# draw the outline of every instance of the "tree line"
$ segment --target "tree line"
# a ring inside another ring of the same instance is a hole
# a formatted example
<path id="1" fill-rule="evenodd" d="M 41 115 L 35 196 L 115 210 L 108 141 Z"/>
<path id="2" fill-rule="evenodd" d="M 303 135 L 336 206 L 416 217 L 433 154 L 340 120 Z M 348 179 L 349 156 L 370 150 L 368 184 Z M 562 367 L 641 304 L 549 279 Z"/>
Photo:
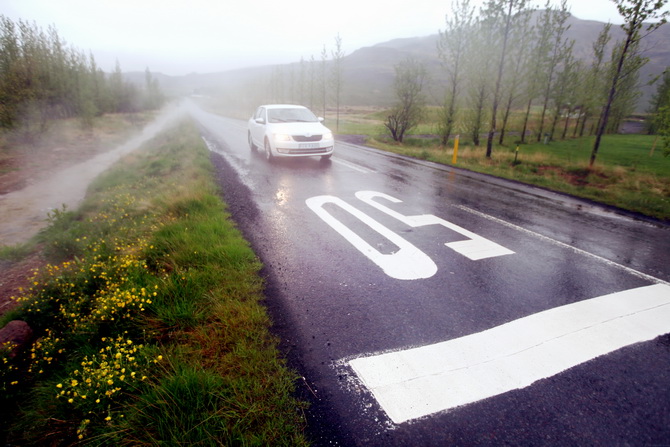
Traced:
<path id="1" fill-rule="evenodd" d="M 324 44 L 318 58 L 313 55 L 308 59 L 302 58 L 297 64 L 276 65 L 265 81 L 261 80 L 254 80 L 247 87 L 244 94 L 249 98 L 251 104 L 292 102 L 305 105 L 319 115 L 325 117 L 329 105 L 335 109 L 335 128 L 339 129 L 341 101 L 344 84 L 343 77 L 343 62 L 345 54 L 339 32 L 334 38 L 335 49 L 329 50 Z M 257 88 L 265 82 L 266 88 Z"/>
<path id="2" fill-rule="evenodd" d="M 591 160 L 593 165 L 602 133 L 618 130 L 623 119 L 633 111 L 638 97 L 639 71 L 646 61 L 641 44 L 642 38 L 665 23 L 667 12 L 661 12 L 668 0 L 614 0 L 623 19 L 624 40 L 611 44 L 611 25 L 606 23 L 592 47 L 593 55 L 588 63 L 578 59 L 573 52 L 575 42 L 566 36 L 570 14 L 565 0 L 555 7 L 548 0 L 543 10 L 532 9 L 529 0 L 488 0 L 477 13 L 469 0 L 454 0 L 451 14 L 447 15 L 445 31 L 440 31 L 437 52 L 442 63 L 446 83 L 439 121 L 439 133 L 444 146 L 455 133 L 465 133 L 479 147 L 482 134 L 486 136 L 486 155 L 490 158 L 495 137 L 503 145 L 514 113 L 521 118 L 518 140 L 523 143 L 531 139 L 538 141 L 593 134 L 597 136 Z M 426 73 L 421 63 L 410 58 L 396 65 L 396 81 L 394 87 L 397 100 L 386 123 L 394 139 L 401 141 L 405 131 L 418 122 L 417 117 L 426 101 L 421 88 L 426 82 Z"/>
<path id="3" fill-rule="evenodd" d="M 57 33 L 55 27 L 51 26 L 45 31 L 33 24 L 20 20 L 16 22 L 0 14 L 0 128 L 5 129 L 21 128 L 30 132 L 43 132 L 52 120 L 66 118 L 80 118 L 85 126 L 91 126 L 94 117 L 107 113 L 129 113 L 159 108 L 164 104 L 164 98 L 157 80 L 146 70 L 146 82 L 144 90 L 124 80 L 118 60 L 113 72 L 107 75 L 97 64 L 94 57 L 66 44 Z"/>

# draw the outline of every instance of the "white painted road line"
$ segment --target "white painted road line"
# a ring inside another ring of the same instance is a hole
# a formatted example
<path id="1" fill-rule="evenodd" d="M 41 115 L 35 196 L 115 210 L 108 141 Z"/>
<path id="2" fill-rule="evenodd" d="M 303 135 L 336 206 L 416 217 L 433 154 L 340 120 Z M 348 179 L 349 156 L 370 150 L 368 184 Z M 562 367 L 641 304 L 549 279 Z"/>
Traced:
<path id="1" fill-rule="evenodd" d="M 390 277 L 403 280 L 412 280 L 430 278 L 437 272 L 437 266 L 428 256 L 411 243 L 341 199 L 328 195 L 312 197 L 306 200 L 307 206 L 329 225 L 346 239 L 360 252 L 377 265 Z M 323 207 L 327 204 L 337 206 L 358 219 L 364 224 L 397 246 L 399 250 L 390 254 L 385 254 L 380 252 L 331 214 Z"/>
<path id="2" fill-rule="evenodd" d="M 464 236 L 469 239 L 444 244 L 446 246 L 472 260 L 478 260 L 506 255 L 510 254 L 514 254 L 514 252 L 496 243 L 452 223 L 433 215 L 424 215 L 406 216 L 401 214 L 374 200 L 374 199 L 379 198 L 395 203 L 402 203 L 402 201 L 386 194 L 372 191 L 360 191 L 355 194 L 358 199 L 414 228 L 431 225 L 441 225 Z"/>
<path id="3" fill-rule="evenodd" d="M 346 160 L 339 158 L 335 158 L 335 157 L 331 160 L 336 163 L 354 170 L 364 174 L 370 174 L 374 172 L 374 171 L 354 163 L 346 161 Z"/>
<path id="4" fill-rule="evenodd" d="M 570 368 L 635 343 L 646 341 L 670 332 L 670 285 L 657 284 L 602 296 L 559 307 L 522 318 L 485 331 L 456 339 L 412 349 L 353 359 L 348 362 L 363 384 L 369 389 L 392 421 L 397 424 L 529 386 L 536 381 L 555 375 Z"/>
<path id="5" fill-rule="evenodd" d="M 524 228 L 506 221 L 461 205 L 453 205 L 457 208 L 472 214 L 482 217 L 486 219 L 500 224 L 548 242 L 554 245 L 569 249 L 575 253 L 587 256 L 602 262 L 608 265 L 622 270 L 639 278 L 651 281 L 660 284 L 670 285 L 670 283 L 661 279 L 652 276 L 609 260 L 600 256 L 591 253 L 548 237 L 533 231 Z"/>

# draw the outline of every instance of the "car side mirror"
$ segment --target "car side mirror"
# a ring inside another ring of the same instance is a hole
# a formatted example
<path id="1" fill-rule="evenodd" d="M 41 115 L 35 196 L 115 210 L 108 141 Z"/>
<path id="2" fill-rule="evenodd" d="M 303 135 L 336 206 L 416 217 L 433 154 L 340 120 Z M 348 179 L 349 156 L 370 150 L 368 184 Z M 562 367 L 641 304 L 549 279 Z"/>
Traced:
<path id="1" fill-rule="evenodd" d="M 255 121 L 258 124 L 265 124 L 265 120 L 262 118 L 256 118 Z"/>
<path id="2" fill-rule="evenodd" d="M 325 121 L 325 118 L 321 117 L 318 117 L 318 121 L 322 123 Z"/>

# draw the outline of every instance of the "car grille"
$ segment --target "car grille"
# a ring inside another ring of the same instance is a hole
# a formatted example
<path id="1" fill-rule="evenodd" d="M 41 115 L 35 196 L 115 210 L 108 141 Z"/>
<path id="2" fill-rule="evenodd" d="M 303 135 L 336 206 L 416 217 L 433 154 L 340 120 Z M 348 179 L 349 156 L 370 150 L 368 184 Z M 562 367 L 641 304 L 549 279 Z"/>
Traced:
<path id="1" fill-rule="evenodd" d="M 325 148 L 321 148 L 299 149 L 292 149 L 288 150 L 289 155 L 290 154 L 316 154 L 327 153 L 330 149 L 330 147 L 323 147 Z"/>
<path id="2" fill-rule="evenodd" d="M 320 141 L 322 137 L 322 135 L 318 134 L 320 135 L 312 135 L 308 136 L 304 135 L 292 135 L 293 139 L 298 142 L 313 142 Z"/>

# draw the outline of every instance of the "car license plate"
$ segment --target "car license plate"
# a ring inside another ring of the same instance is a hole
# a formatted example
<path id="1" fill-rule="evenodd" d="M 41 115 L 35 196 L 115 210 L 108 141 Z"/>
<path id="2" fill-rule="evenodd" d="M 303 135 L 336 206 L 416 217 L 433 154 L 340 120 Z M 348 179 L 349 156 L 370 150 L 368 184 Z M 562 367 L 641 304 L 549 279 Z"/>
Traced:
<path id="1" fill-rule="evenodd" d="M 310 149 L 317 148 L 319 147 L 318 143 L 301 143 L 303 144 L 299 144 L 299 148 L 302 149 Z"/>

